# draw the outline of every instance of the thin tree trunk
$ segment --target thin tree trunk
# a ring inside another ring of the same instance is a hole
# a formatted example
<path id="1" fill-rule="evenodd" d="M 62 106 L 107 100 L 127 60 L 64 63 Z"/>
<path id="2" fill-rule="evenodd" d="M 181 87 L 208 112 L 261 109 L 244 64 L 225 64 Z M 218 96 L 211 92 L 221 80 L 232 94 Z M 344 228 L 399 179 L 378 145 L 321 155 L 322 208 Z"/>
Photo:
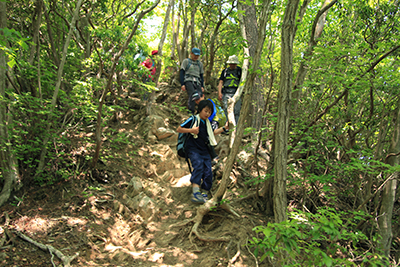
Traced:
<path id="1" fill-rule="evenodd" d="M 3 182 L 3 186 L 2 190 L 0 194 L 0 207 L 9 199 L 13 186 L 17 179 L 17 173 L 16 164 L 15 164 L 12 150 L 12 146 L 10 146 L 8 141 L 7 117 L 6 113 L 7 111 L 7 107 L 5 102 L 6 96 L 5 92 L 6 86 L 6 69 L 7 71 L 6 56 L 4 50 L 1 49 L 0 52 L 0 169 L 2 173 Z M 0 28 L 6 28 L 7 24 L 6 1 L 0 1 Z M 2 31 L 0 31 L 0 35 L 3 35 Z"/>
<path id="2" fill-rule="evenodd" d="M 186 58 L 188 57 L 188 50 L 187 46 L 189 33 L 190 28 L 189 28 L 187 15 L 188 11 L 188 8 L 186 4 L 182 9 L 181 11 L 184 23 L 183 26 L 182 43 L 181 41 L 180 51 L 179 56 L 180 54 L 180 62 L 181 62 Z"/>
<path id="3" fill-rule="evenodd" d="M 197 44 L 195 34 L 195 15 L 197 8 L 197 2 L 195 5 L 194 0 L 190 0 L 190 6 L 192 7 L 191 14 L 190 26 L 191 38 L 191 46 L 192 48 L 197 46 Z M 202 48 L 200 47 L 199 47 L 200 49 Z"/>
<path id="4" fill-rule="evenodd" d="M 179 62 L 179 64 L 180 66 L 184 58 L 184 56 L 181 51 L 180 49 L 179 36 L 181 20 L 182 12 L 183 12 L 182 1 L 184 1 L 185 0 L 180 0 L 179 3 L 179 8 L 178 12 L 177 25 L 175 37 L 176 48 L 178 56 Z"/>
<path id="5" fill-rule="evenodd" d="M 29 64 L 32 65 L 34 60 L 35 55 L 37 50 L 37 45 L 39 45 L 39 34 L 41 21 L 42 15 L 42 4 L 43 4 L 42 0 L 37 0 L 36 2 L 36 6 L 35 10 L 34 19 L 32 23 L 33 32 L 33 36 L 32 40 L 35 45 L 32 45 L 31 48 L 29 60 Z"/>
<path id="6" fill-rule="evenodd" d="M 219 33 L 219 29 L 223 22 L 231 13 L 235 7 L 234 2 L 233 3 L 230 10 L 223 15 L 223 13 L 219 9 L 219 14 L 220 18 L 216 24 L 212 35 L 210 39 L 209 46 L 209 57 L 206 71 L 205 72 L 205 79 L 204 83 L 208 85 L 211 79 L 211 75 L 214 65 L 214 61 L 216 49 L 215 48 L 215 43 L 217 39 Z"/>
<path id="7" fill-rule="evenodd" d="M 396 172 L 393 179 L 387 182 L 382 192 L 380 210 L 378 220 L 379 229 L 379 233 L 381 237 L 378 246 L 382 251 L 384 256 L 388 257 L 390 253 L 391 245 L 393 236 L 392 229 L 392 223 L 393 209 L 395 200 L 397 185 L 397 180 L 399 176 L 398 172 Z M 400 98 L 399 98 L 394 120 L 393 128 L 393 132 L 389 154 L 393 154 L 393 156 L 390 156 L 387 161 L 391 166 L 396 166 L 400 164 L 399 155 L 395 155 L 400 151 Z"/>
<path id="8" fill-rule="evenodd" d="M 170 57 L 174 62 L 176 59 L 175 55 L 176 39 L 177 33 L 175 27 L 175 3 L 172 7 L 171 24 L 172 37 L 171 44 L 171 52 Z"/>
<path id="9" fill-rule="evenodd" d="M 295 21 L 299 0 L 289 0 L 286 7 L 282 28 L 281 51 L 281 78 L 280 87 L 278 95 L 278 114 L 275 137 L 274 170 L 274 186 L 273 190 L 274 200 L 274 210 L 275 222 L 279 223 L 285 221 L 287 218 L 286 212 L 287 202 L 286 188 L 287 170 L 288 132 L 289 124 L 291 91 L 292 87 L 293 57 L 293 45 L 295 34 Z"/>
<path id="10" fill-rule="evenodd" d="M 47 8 L 46 10 L 46 5 L 44 5 L 44 12 L 46 20 L 47 27 L 46 27 L 47 29 L 49 40 L 48 39 L 49 42 L 51 53 L 49 56 L 53 58 L 53 61 L 56 66 L 57 66 L 61 63 L 60 62 L 57 52 L 56 46 L 54 42 L 53 31 L 52 32 L 51 22 Z"/>
<path id="11" fill-rule="evenodd" d="M 248 43 L 250 57 L 254 57 L 256 50 L 256 43 L 251 41 L 252 40 L 257 40 L 258 36 L 258 32 L 257 13 L 255 5 L 253 1 L 251 4 L 247 4 L 241 3 L 243 9 L 245 13 L 244 20 L 246 27 L 246 35 L 248 36 L 247 40 L 250 40 Z M 260 79 L 258 74 L 252 90 L 252 103 L 251 108 L 250 106 L 251 111 L 246 123 L 250 127 L 252 127 L 257 130 L 261 127 L 261 123 L 262 119 L 260 113 L 261 115 L 261 108 L 264 102 L 264 98 L 262 93 L 262 89 Z M 254 139 L 252 143 L 256 143 Z M 257 135 L 253 135 L 254 138 Z"/>

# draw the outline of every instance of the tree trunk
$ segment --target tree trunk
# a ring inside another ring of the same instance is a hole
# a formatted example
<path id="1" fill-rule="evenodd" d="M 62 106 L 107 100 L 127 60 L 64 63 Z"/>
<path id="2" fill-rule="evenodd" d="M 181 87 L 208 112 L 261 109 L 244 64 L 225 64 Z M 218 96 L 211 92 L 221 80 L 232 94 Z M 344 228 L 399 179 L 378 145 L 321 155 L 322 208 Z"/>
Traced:
<path id="1" fill-rule="evenodd" d="M 292 87 L 293 57 L 293 43 L 295 35 L 295 30 L 296 14 L 299 2 L 299 0 L 289 0 L 286 7 L 283 24 L 282 23 L 281 56 L 281 78 L 280 87 L 278 95 L 278 114 L 275 137 L 274 168 L 274 187 L 273 191 L 274 201 L 274 210 L 275 222 L 279 223 L 285 221 L 287 218 L 286 212 L 287 202 L 286 187 L 287 171 L 288 129 L 289 124 L 291 91 Z"/>
<path id="2" fill-rule="evenodd" d="M 378 217 L 379 233 L 381 237 L 380 241 L 378 246 L 386 257 L 388 257 L 390 253 L 391 245 L 393 236 L 392 229 L 392 223 L 393 209 L 395 201 L 396 192 L 397 186 L 397 180 L 399 176 L 398 172 L 396 172 L 391 180 L 387 182 L 383 190 L 381 197 L 380 211 Z M 398 166 L 400 162 L 399 157 L 397 154 L 400 150 L 400 98 L 399 98 L 397 107 L 395 115 L 394 114 L 393 132 L 389 153 L 392 154 L 387 161 L 391 166 Z"/>
<path id="3" fill-rule="evenodd" d="M 5 95 L 6 83 L 6 69 L 7 71 L 6 57 L 5 53 L 2 48 L 0 51 L 0 169 L 2 174 L 3 180 L 3 186 L 2 190 L 0 194 L 0 206 L 2 206 L 9 198 L 14 184 L 17 179 L 17 173 L 16 166 L 13 155 L 12 148 L 7 140 L 9 140 L 8 136 L 7 123 L 7 106 L 5 102 L 6 94 Z M 0 1 L 0 28 L 6 28 L 7 26 L 6 1 Z M 0 31 L 0 35 L 3 35 L 2 31 Z"/>
<path id="4" fill-rule="evenodd" d="M 250 108 L 251 110 L 250 114 L 248 118 L 247 125 L 256 129 L 256 131 L 260 129 L 262 120 L 261 115 L 261 110 L 264 103 L 264 98 L 262 92 L 262 88 L 260 78 L 257 74 L 252 91 L 252 98 L 251 100 L 252 104 Z M 246 35 L 248 36 L 248 40 L 257 40 L 258 36 L 258 26 L 256 8 L 254 2 L 249 5 L 241 3 L 243 9 L 245 13 L 244 20 L 246 27 Z M 251 41 L 247 43 L 249 48 L 250 57 L 254 57 L 256 50 L 256 43 Z"/>
<path id="5" fill-rule="evenodd" d="M 187 46 L 189 34 L 189 28 L 187 15 L 188 11 L 188 5 L 183 6 L 185 7 L 182 6 L 181 12 L 183 19 L 184 22 L 183 27 L 182 41 L 181 43 L 179 55 L 180 55 L 180 62 L 181 62 L 186 58 L 188 57 L 188 50 Z"/>
<path id="6" fill-rule="evenodd" d="M 190 24 L 191 40 L 191 48 L 196 47 L 197 47 L 197 44 L 195 34 L 195 16 L 197 8 L 197 2 L 195 5 L 194 0 L 190 0 L 190 6 L 192 7 L 191 14 Z M 202 48 L 200 47 L 199 47 L 200 49 Z"/>
<path id="7" fill-rule="evenodd" d="M 48 36 L 50 44 L 50 49 L 51 53 L 49 54 L 49 58 L 53 58 L 53 62 L 57 67 L 60 63 L 55 42 L 54 43 L 54 38 L 52 29 L 51 25 L 52 25 L 49 15 L 49 11 L 47 9 L 45 4 L 44 7 L 44 13 L 46 21 L 47 27 Z"/>
<path id="8" fill-rule="evenodd" d="M 170 58 L 173 60 L 171 61 L 176 61 L 175 51 L 176 45 L 177 32 L 175 28 L 175 3 L 172 7 L 171 24 L 172 37 L 171 44 L 171 51 Z"/>
<path id="9" fill-rule="evenodd" d="M 215 45 L 219 32 L 219 28 L 220 28 L 223 22 L 231 13 L 235 7 L 233 4 L 231 8 L 227 13 L 222 13 L 220 9 L 219 10 L 218 15 L 219 13 L 219 18 L 218 22 L 217 22 L 209 42 L 209 56 L 208 61 L 207 68 L 205 72 L 205 79 L 204 83 L 205 85 L 210 83 L 211 79 L 211 74 L 214 66 L 215 52 L 216 52 Z"/>
<path id="10" fill-rule="evenodd" d="M 229 116 L 230 125 L 234 120 L 233 109 L 235 101 L 239 98 L 242 92 L 244 93 L 243 101 L 238 123 L 235 131 L 231 132 L 231 141 L 233 138 L 233 143 L 224 167 L 223 176 L 219 187 L 215 195 L 215 196 L 219 202 L 221 200 L 226 190 L 228 180 L 240 146 L 242 142 L 242 139 L 245 127 L 245 121 L 250 109 L 251 99 L 251 92 L 256 74 L 254 70 L 258 69 L 260 61 L 261 53 L 265 38 L 265 31 L 267 19 L 267 15 L 266 11 L 270 1 L 264 1 L 263 6 L 263 11 L 260 16 L 260 29 L 259 38 L 257 41 L 257 47 L 255 55 L 252 59 L 251 68 L 253 71 L 247 79 L 246 78 L 249 65 L 249 57 L 246 57 L 243 65 L 242 80 L 246 81 L 244 87 L 240 85 L 232 100 L 234 101 L 229 101 L 229 105 L 228 109 L 232 109 L 232 112 L 228 112 L 233 116 Z M 248 25 L 242 24 L 242 34 L 245 40 L 251 41 L 247 39 L 245 27 Z M 249 53 L 247 48 L 245 48 L 245 56 Z"/>

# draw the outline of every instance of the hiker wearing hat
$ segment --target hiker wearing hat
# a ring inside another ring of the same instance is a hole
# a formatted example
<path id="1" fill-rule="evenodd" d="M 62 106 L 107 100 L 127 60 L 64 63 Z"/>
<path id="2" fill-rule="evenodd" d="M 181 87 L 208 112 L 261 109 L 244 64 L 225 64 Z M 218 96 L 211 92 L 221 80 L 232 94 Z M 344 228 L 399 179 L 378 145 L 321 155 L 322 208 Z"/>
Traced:
<path id="1" fill-rule="evenodd" d="M 187 91 L 188 95 L 188 108 L 193 115 L 195 111 L 195 103 L 193 99 L 192 100 L 193 93 L 197 92 L 200 97 L 203 95 L 204 89 L 204 79 L 203 77 L 204 71 L 202 62 L 199 59 L 201 53 L 199 48 L 193 48 L 190 53 L 190 57 L 183 60 L 180 71 L 180 78 L 181 88 L 183 91 Z"/>
<path id="2" fill-rule="evenodd" d="M 227 64 L 230 66 L 222 71 L 219 79 L 218 90 L 218 98 L 220 101 L 222 100 L 224 110 L 226 117 L 228 117 L 227 108 L 228 103 L 228 99 L 232 98 L 236 92 L 240 82 L 242 70 L 241 67 L 237 66 L 239 63 L 238 57 L 235 55 L 233 55 L 228 58 Z M 241 107 L 241 98 L 236 103 L 234 109 L 235 123 L 239 122 L 238 121 Z"/>

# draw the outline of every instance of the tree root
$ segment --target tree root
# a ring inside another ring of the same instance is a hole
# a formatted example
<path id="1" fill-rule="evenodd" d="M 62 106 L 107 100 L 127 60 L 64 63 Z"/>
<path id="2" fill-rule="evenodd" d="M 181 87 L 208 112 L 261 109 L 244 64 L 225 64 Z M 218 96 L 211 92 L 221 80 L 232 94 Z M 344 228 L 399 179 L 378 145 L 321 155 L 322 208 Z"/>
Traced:
<path id="1" fill-rule="evenodd" d="M 210 208 L 217 206 L 218 203 L 215 201 L 215 197 L 212 198 L 212 199 L 208 201 L 203 205 L 197 208 L 197 213 L 195 218 L 193 219 L 194 223 L 191 232 L 189 236 L 190 241 L 192 242 L 191 236 L 194 234 L 198 237 L 197 238 L 203 241 L 208 242 L 213 242 L 228 241 L 231 239 L 228 237 L 217 237 L 217 238 L 205 236 L 199 233 L 198 229 L 202 221 L 204 216 L 212 209 Z M 235 214 L 240 217 L 237 213 L 232 210 L 227 204 L 224 204 L 220 207 L 224 206 L 224 210 L 225 209 L 233 214 Z"/>
<path id="2" fill-rule="evenodd" d="M 169 228 L 177 227 L 181 227 L 186 225 L 193 221 L 194 221 L 193 217 L 192 219 L 188 219 L 178 223 L 170 225 Z"/>
<path id="3" fill-rule="evenodd" d="M 20 232 L 16 231 L 15 233 L 22 239 L 31 243 L 43 250 L 46 251 L 48 250 L 52 256 L 53 259 L 53 254 L 55 254 L 63 263 L 64 267 L 68 267 L 72 266 L 70 264 L 79 254 L 80 253 L 75 253 L 77 254 L 71 257 L 67 256 L 66 256 L 61 252 L 50 245 L 45 245 L 38 242 L 25 235 Z M 56 266 L 53 261 L 52 259 L 52 262 L 53 266 Z"/>
<path id="4" fill-rule="evenodd" d="M 220 205 L 221 208 L 235 216 L 239 218 L 240 218 L 240 215 L 236 213 L 228 203 L 222 203 L 224 204 Z"/>
<path id="5" fill-rule="evenodd" d="M 240 240 L 237 244 L 237 251 L 235 255 L 231 258 L 229 252 L 229 248 L 232 242 L 232 240 L 227 247 L 226 250 L 227 250 L 228 258 L 230 259 L 228 265 L 228 267 L 232 266 L 232 265 L 237 259 L 240 255 L 241 254 L 240 247 Z"/>
<path id="6" fill-rule="evenodd" d="M 181 227 L 186 225 L 194 221 L 194 224 L 189 235 L 190 242 L 193 244 L 192 235 L 195 234 L 198 239 L 207 242 L 221 242 L 229 241 L 231 237 L 210 237 L 200 234 L 198 229 L 205 215 L 209 213 L 212 207 L 218 206 L 237 217 L 241 217 L 226 203 L 219 205 L 213 198 L 204 204 L 198 207 L 196 216 L 194 218 L 188 219 L 178 223 L 170 225 L 169 228 L 177 227 Z"/>

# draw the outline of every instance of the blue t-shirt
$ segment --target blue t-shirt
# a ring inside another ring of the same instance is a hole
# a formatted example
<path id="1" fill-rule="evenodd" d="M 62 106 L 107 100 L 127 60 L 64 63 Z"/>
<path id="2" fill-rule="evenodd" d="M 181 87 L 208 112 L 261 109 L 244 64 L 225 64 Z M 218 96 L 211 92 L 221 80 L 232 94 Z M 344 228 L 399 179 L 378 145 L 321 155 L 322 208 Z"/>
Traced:
<path id="1" fill-rule="evenodd" d="M 187 139 L 186 150 L 187 152 L 191 151 L 199 153 L 201 155 L 207 156 L 209 153 L 206 142 L 209 142 L 209 138 L 208 136 L 206 124 L 204 120 L 200 119 L 199 130 L 198 137 L 194 138 L 192 134 L 189 133 L 189 138 Z M 181 127 L 186 128 L 191 128 L 193 117 L 188 118 L 185 122 L 181 124 Z"/>

